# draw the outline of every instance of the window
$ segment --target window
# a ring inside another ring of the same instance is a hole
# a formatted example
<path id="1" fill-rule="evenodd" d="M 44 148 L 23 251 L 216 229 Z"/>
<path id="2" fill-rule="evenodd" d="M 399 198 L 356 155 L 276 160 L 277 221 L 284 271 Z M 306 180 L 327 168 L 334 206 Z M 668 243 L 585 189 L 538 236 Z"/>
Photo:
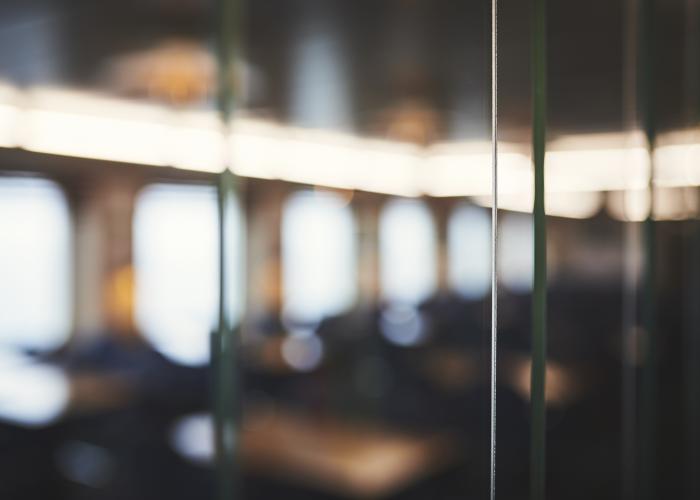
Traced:
<path id="1" fill-rule="evenodd" d="M 55 183 L 40 178 L 0 178 L 0 277 L 0 343 L 7 347 L 16 347 L 39 350 L 46 350 L 58 347 L 69 338 L 71 326 L 72 300 L 71 267 L 71 232 L 69 211 L 65 197 L 60 189 Z"/>
<path id="2" fill-rule="evenodd" d="M 208 361 L 210 334 L 217 319 L 219 280 L 218 215 L 216 189 L 210 186 L 156 185 L 143 190 L 137 201 L 134 218 L 134 258 L 136 273 L 136 320 L 145 337 L 162 353 L 176 362 L 199 365 Z"/>
<path id="3" fill-rule="evenodd" d="M 450 286 L 465 298 L 474 299 L 482 298 L 490 291 L 490 285 L 491 223 L 489 214 L 485 209 L 465 204 L 458 205 L 451 215 L 448 224 L 448 277 Z"/>
<path id="4" fill-rule="evenodd" d="M 382 294 L 388 301 L 416 304 L 430 296 L 436 288 L 437 280 L 436 257 L 436 232 L 433 219 L 427 206 L 419 200 L 399 199 L 391 201 L 384 207 L 379 219 L 380 275 Z"/>
<path id="5" fill-rule="evenodd" d="M 352 306 L 357 296 L 357 280 L 356 276 L 357 262 L 355 224 L 347 199 L 335 194 L 304 191 L 292 195 L 284 206 L 282 225 L 283 291 L 285 316 L 294 323 L 313 324 L 325 317 L 343 312 Z"/>
<path id="6" fill-rule="evenodd" d="M 534 262 L 533 219 L 531 214 L 521 213 L 509 213 L 503 215 L 499 220 L 499 243 L 498 250 L 499 280 L 503 287 L 513 292 L 520 293 L 528 292 L 532 290 Z"/>

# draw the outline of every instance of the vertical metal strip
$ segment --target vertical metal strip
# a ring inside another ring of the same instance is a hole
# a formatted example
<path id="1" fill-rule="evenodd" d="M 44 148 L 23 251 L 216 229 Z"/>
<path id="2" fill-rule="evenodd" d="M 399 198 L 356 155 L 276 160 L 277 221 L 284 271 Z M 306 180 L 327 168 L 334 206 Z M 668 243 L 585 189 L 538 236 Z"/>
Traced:
<path id="1" fill-rule="evenodd" d="M 638 355 L 637 348 L 639 327 L 638 306 L 640 285 L 638 271 L 641 258 L 641 225 L 635 221 L 625 222 L 623 286 L 623 330 L 621 342 L 622 362 L 622 392 L 621 425 L 621 500 L 635 500 L 637 492 L 637 467 L 638 457 L 637 378 Z M 626 0 L 624 13 L 623 66 L 623 116 L 625 131 L 629 133 L 637 131 L 639 127 L 637 82 L 638 78 L 638 22 L 639 0 Z M 623 196 L 631 196 L 626 191 Z"/>
<path id="2" fill-rule="evenodd" d="M 683 498 L 690 500 L 700 498 L 700 483 L 697 472 L 700 468 L 700 434 L 698 425 L 700 420 L 700 397 L 698 385 L 700 378 L 700 339 L 698 334 L 700 323 L 700 311 L 697 306 L 700 295 L 700 263 L 698 257 L 700 250 L 700 227 L 698 219 L 691 219 L 685 223 L 690 225 L 685 248 L 684 267 L 686 271 L 687 279 L 684 291 L 684 348 L 685 408 L 685 452 L 684 457 L 685 469 L 683 469 L 685 494 Z"/>
<path id="3" fill-rule="evenodd" d="M 640 48 L 639 59 L 638 93 L 641 122 L 645 136 L 650 168 L 649 173 L 648 188 L 650 200 L 649 212 L 644 223 L 644 275 L 642 301 L 642 323 L 644 335 L 643 354 L 643 367 L 641 377 L 640 413 L 639 425 L 640 437 L 639 490 L 640 498 L 647 499 L 656 498 L 656 467 L 657 435 L 656 431 L 657 419 L 657 379 L 658 373 L 656 317 L 656 257 L 656 229 L 654 219 L 654 194 L 655 160 L 654 154 L 656 138 L 654 59 L 655 59 L 654 0 L 641 0 L 639 18 L 640 28 L 638 32 Z"/>
<path id="4" fill-rule="evenodd" d="M 534 174 L 534 273 L 533 298 L 532 355 L 531 390 L 531 500 L 543 500 L 545 496 L 546 458 L 545 411 L 545 386 L 547 297 L 545 192 L 546 90 L 546 0 L 534 0 L 533 45 L 533 150 Z"/>
<path id="5" fill-rule="evenodd" d="M 638 280 L 638 264 L 641 258 L 640 253 L 641 228 L 638 222 L 625 222 L 624 243 L 625 263 L 623 281 L 623 332 L 621 344 L 622 358 L 622 381 L 621 388 L 622 392 L 621 425 L 621 496 L 622 500 L 632 500 L 636 499 L 637 438 L 637 332 L 639 331 L 637 302 L 639 285 Z"/>
<path id="6" fill-rule="evenodd" d="M 230 265 L 231 267 L 229 245 L 233 238 L 229 230 L 231 213 L 230 208 L 235 187 L 234 175 L 227 169 L 220 175 L 218 188 L 219 212 L 220 289 L 219 310 L 219 324 L 213 341 L 214 405 L 216 452 L 217 495 L 220 500 L 230 500 L 235 497 L 236 471 L 237 404 L 238 386 L 236 360 L 237 352 L 236 345 L 237 341 L 236 334 L 230 315 L 230 293 L 231 285 L 228 280 Z"/>
<path id="7" fill-rule="evenodd" d="M 498 107 L 498 0 L 492 0 L 491 35 L 491 130 L 492 152 L 492 209 L 491 214 L 492 218 L 491 225 L 492 232 L 491 237 L 491 375 L 490 402 L 491 408 L 490 431 L 490 500 L 495 500 L 496 490 L 496 428 L 497 424 L 496 413 L 497 381 L 497 340 L 498 324 L 497 320 L 498 304 L 497 260 L 498 238 Z"/>
<path id="8" fill-rule="evenodd" d="M 219 79 L 218 105 L 223 124 L 223 160 L 225 169 L 219 177 L 218 188 L 219 242 L 220 268 L 218 328 L 214 334 L 212 344 L 213 396 L 216 460 L 216 492 L 218 500 L 232 500 L 236 495 L 237 458 L 236 447 L 238 416 L 238 383 L 236 361 L 237 351 L 236 347 L 237 337 L 231 316 L 231 284 L 229 278 L 232 265 L 230 247 L 233 241 L 241 241 L 230 234 L 231 205 L 236 195 L 236 179 L 230 168 L 229 140 L 232 118 L 235 106 L 235 73 L 236 53 L 240 36 L 240 0 L 218 0 L 219 23 L 218 32 Z"/>
<path id="9" fill-rule="evenodd" d="M 641 482 L 638 490 L 642 499 L 656 499 L 656 478 L 657 434 L 656 430 L 658 390 L 657 385 L 658 370 L 656 321 L 655 262 L 656 247 L 655 242 L 656 228 L 651 214 L 644 222 L 644 247 L 645 247 L 642 320 L 644 334 L 643 353 L 644 362 L 641 379 L 640 412 L 640 470 L 638 476 Z"/>
<path id="10" fill-rule="evenodd" d="M 689 127 L 695 127 L 700 119 L 700 68 L 698 63 L 700 56 L 700 0 L 686 0 L 685 46 L 684 67 L 685 65 L 684 88 L 684 98 L 686 109 L 686 122 Z"/>

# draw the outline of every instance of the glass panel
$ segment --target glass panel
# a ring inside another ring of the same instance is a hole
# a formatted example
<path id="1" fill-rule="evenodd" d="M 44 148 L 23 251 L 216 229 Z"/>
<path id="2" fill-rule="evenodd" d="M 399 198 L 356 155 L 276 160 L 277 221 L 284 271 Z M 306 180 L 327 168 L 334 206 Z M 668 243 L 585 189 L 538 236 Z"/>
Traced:
<path id="1" fill-rule="evenodd" d="M 351 498 L 406 499 L 486 498 L 489 482 L 490 303 L 491 105 L 490 1 L 408 0 L 34 1 L 4 0 L 0 10 L 0 498 L 33 500 Z M 700 8 L 698 0 L 499 2 L 499 186 L 497 499 L 633 499 L 700 499 L 700 297 L 699 230 Z M 544 171 L 544 213 L 534 214 L 534 173 Z M 546 381 L 542 413 L 536 403 L 532 373 Z M 546 243 L 547 259 L 535 265 L 534 243 Z M 539 325 L 547 329 L 546 361 L 542 344 Z"/>
<path id="2" fill-rule="evenodd" d="M 221 168 L 221 138 L 214 103 L 217 67 L 212 51 L 214 2 L 161 2 L 19 1 L 0 1 L 0 282 L 0 412 L 12 418 L 0 418 L 0 498 L 33 500 L 211 498 L 214 489 L 208 468 L 213 440 L 198 417 L 210 408 L 209 337 L 215 320 L 218 291 L 217 216 L 213 172 Z M 192 185 L 196 187 L 167 188 L 162 183 Z M 6 353 L 4 336 L 14 347 Z M 15 346 L 32 353 L 19 355 Z"/>
<path id="3" fill-rule="evenodd" d="M 276 138 L 247 153 L 271 177 L 315 186 L 314 193 L 294 193 L 294 185 L 251 185 L 249 239 L 256 252 L 250 252 L 251 314 L 244 327 L 244 397 L 242 455 L 242 495 L 251 500 L 282 496 L 305 498 L 449 498 L 456 495 L 485 495 L 488 487 L 488 362 L 489 219 L 452 214 L 452 206 L 471 192 L 470 179 L 490 180 L 490 162 L 462 160 L 462 148 L 481 156 L 488 133 L 487 2 L 348 2 L 301 0 L 293 2 L 254 2 L 249 4 L 248 61 L 266 84 L 256 86 L 256 100 L 245 105 L 245 116 L 276 119 L 282 126 L 268 130 Z M 339 190 L 333 203 L 326 201 L 323 186 Z M 429 199 L 431 193 L 447 194 L 448 200 Z M 435 170 L 445 171 L 439 179 L 430 177 Z M 272 228 L 282 225 L 278 242 Z M 242 161 L 246 142 L 239 136 Z"/>
<path id="4" fill-rule="evenodd" d="M 546 387 L 544 398 L 546 421 L 546 496 L 557 498 L 620 498 L 622 423 L 621 361 L 622 303 L 622 272 L 625 260 L 622 235 L 625 228 L 601 209 L 608 190 L 640 182 L 643 190 L 647 179 L 637 177 L 643 168 L 644 153 L 635 156 L 633 133 L 624 129 L 624 93 L 629 90 L 624 79 L 624 21 L 622 3 L 597 2 L 592 10 L 570 1 L 566 6 L 547 2 L 547 152 L 545 166 L 547 249 L 547 357 L 544 372 Z M 591 210 L 577 217 L 575 213 L 558 213 L 556 196 L 574 206 L 583 206 L 586 196 L 590 196 Z M 595 23 L 604 27 L 604 34 L 591 40 L 583 28 Z M 579 60 L 570 54 L 592 54 Z M 582 466 L 589 472 L 581 475 Z"/>

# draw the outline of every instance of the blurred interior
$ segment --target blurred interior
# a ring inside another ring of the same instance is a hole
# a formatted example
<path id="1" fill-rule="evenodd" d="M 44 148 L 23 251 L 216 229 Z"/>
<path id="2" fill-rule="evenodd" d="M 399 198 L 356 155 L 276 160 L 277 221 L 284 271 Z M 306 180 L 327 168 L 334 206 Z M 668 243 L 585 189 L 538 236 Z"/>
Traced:
<path id="1" fill-rule="evenodd" d="M 221 0 L 4 0 L 0 5 L 0 498 L 11 500 L 165 500 L 221 498 L 221 476 L 229 477 L 240 499 L 425 499 L 486 498 L 489 484 L 491 170 L 490 143 L 490 0 L 256 0 L 243 3 L 231 88 L 220 88 Z M 548 2 L 547 247 L 548 251 L 547 486 L 549 499 L 699 499 L 700 493 L 700 7 L 698 0 L 564 0 Z M 533 265 L 531 126 L 531 2 L 503 2 L 500 8 L 499 131 L 500 146 L 498 443 L 497 498 L 519 500 L 528 496 L 530 441 L 531 300 Z M 235 468 L 217 468 L 212 413 L 223 386 L 210 360 L 215 359 L 221 307 L 235 328 L 235 383 L 227 395 L 236 406 Z M 649 144 L 640 110 L 640 64 L 653 59 L 651 102 L 656 138 Z M 222 211 L 216 189 L 227 166 L 235 175 L 235 194 Z M 221 126 L 220 95 L 231 93 L 237 108 L 229 127 Z M 640 18 L 653 19 L 654 32 L 642 30 Z M 229 301 L 220 306 L 222 282 Z"/>

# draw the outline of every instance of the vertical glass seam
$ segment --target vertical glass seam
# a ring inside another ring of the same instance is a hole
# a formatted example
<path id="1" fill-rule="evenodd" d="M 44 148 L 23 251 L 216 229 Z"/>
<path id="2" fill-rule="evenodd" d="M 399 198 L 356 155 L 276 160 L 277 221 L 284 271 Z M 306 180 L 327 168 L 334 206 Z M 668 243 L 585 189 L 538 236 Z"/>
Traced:
<path id="1" fill-rule="evenodd" d="M 546 460 L 545 407 L 546 322 L 547 308 L 546 244 L 545 189 L 546 93 L 546 0 L 534 0 L 533 37 L 533 146 L 534 174 L 534 267 L 531 388 L 531 500 L 543 500 L 545 496 Z"/>
<path id="2" fill-rule="evenodd" d="M 644 245 L 645 251 L 644 268 L 642 320 L 644 335 L 643 357 L 644 361 L 641 377 L 640 416 L 640 469 L 638 473 L 640 498 L 656 499 L 656 492 L 657 412 L 656 407 L 658 398 L 657 379 L 658 372 L 656 317 L 655 267 L 656 245 L 655 240 L 656 230 L 654 218 L 655 205 L 654 196 L 655 161 L 654 152 L 656 141 L 655 86 L 655 23 L 654 0 L 641 0 L 638 19 L 639 25 L 638 36 L 640 47 L 639 51 L 638 86 L 638 102 L 649 162 L 648 190 L 650 197 L 650 207 L 644 223 Z"/>
<path id="3" fill-rule="evenodd" d="M 228 248 L 232 241 L 227 230 L 229 216 L 227 206 L 236 192 L 236 179 L 231 169 L 231 159 L 229 141 L 231 122 L 235 107 L 236 85 L 235 65 L 240 37 L 240 0 L 218 0 L 219 25 L 218 30 L 218 58 L 219 70 L 218 93 L 218 109 L 222 118 L 223 152 L 223 170 L 218 179 L 220 275 L 219 292 L 219 323 L 212 342 L 213 400 L 216 460 L 216 496 L 221 500 L 230 500 L 236 496 L 236 450 L 238 415 L 240 409 L 237 401 L 236 346 L 237 338 L 230 312 L 228 274 L 230 263 Z"/>
<path id="4" fill-rule="evenodd" d="M 495 500 L 496 483 L 496 428 L 497 424 L 496 415 L 497 375 L 497 343 L 498 325 L 497 321 L 498 305 L 497 299 L 498 291 L 497 273 L 498 219 L 498 108 L 498 0 L 492 0 L 491 17 L 491 105 L 492 175 L 492 224 L 491 272 L 492 276 L 491 291 L 491 390 L 490 451 L 490 500 Z"/>

